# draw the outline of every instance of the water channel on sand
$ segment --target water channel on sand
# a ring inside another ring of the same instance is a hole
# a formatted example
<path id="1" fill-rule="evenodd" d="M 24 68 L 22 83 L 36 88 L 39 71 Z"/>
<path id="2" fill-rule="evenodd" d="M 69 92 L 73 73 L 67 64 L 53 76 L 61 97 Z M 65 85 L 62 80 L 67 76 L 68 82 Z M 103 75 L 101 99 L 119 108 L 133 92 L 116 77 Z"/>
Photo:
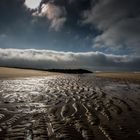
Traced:
<path id="1" fill-rule="evenodd" d="M 107 79 L 95 77 L 93 74 L 73 75 L 63 75 L 43 77 L 29 78 L 24 78 L 9 80 L 0 80 L 0 140 L 48 140 L 109 140 L 140 140 L 140 84 L 129 83 L 128 81 L 115 81 Z"/>

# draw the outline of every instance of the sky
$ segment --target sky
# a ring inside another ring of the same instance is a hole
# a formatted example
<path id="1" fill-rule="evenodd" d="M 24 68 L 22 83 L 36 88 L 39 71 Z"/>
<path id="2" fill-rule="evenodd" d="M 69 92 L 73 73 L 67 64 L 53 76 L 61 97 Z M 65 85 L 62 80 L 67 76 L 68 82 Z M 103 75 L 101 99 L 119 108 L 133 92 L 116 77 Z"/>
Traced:
<path id="1" fill-rule="evenodd" d="M 0 0 L 0 66 L 22 67 L 39 68 L 82 68 L 94 70 L 128 70 L 139 71 L 140 69 L 140 4 L 140 0 Z"/>

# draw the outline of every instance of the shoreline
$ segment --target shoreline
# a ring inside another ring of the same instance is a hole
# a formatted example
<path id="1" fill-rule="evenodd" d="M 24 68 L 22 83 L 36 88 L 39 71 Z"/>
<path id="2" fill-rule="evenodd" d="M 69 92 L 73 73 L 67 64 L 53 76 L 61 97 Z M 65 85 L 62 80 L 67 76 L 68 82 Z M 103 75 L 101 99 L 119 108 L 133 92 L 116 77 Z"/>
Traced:
<path id="1" fill-rule="evenodd" d="M 41 70 L 32 69 L 28 69 L 24 68 L 26 69 L 14 68 L 4 67 L 0 67 L 0 80 L 9 79 L 25 78 L 32 77 L 49 76 L 57 75 L 59 74 L 63 74 L 65 73 L 57 72 L 52 72 L 45 70 L 47 71 Z M 140 83 L 140 73 L 138 72 L 139 73 L 129 72 L 97 72 L 93 73 L 96 77 L 105 78 L 113 79 L 114 80 L 127 81 Z"/>

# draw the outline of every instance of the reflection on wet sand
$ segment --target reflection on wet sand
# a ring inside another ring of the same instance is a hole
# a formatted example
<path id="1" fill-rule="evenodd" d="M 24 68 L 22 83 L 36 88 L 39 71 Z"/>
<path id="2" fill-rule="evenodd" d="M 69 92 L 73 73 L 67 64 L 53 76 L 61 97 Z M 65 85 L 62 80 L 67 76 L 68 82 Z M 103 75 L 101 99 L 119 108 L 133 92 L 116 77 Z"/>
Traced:
<path id="1" fill-rule="evenodd" d="M 140 85 L 138 84 L 115 81 L 102 78 L 98 78 L 90 74 L 86 74 L 84 75 L 63 75 L 46 77 L 38 78 L 23 78 L 15 80 L 1 80 L 0 83 L 0 140 L 18 140 L 16 139 L 25 140 L 78 140 L 76 139 L 83 140 L 133 140 L 131 139 L 140 140 L 140 102 L 139 104 L 140 98 L 139 92 L 140 90 Z"/>

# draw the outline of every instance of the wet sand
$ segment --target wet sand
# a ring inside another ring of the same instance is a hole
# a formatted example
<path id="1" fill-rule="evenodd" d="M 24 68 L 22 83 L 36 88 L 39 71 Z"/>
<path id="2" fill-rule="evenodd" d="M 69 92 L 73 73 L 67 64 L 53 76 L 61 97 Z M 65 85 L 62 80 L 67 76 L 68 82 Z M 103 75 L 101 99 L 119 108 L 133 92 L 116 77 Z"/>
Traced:
<path id="1" fill-rule="evenodd" d="M 101 78 L 96 76 L 92 74 L 74 75 L 68 75 L 57 75 L 56 76 L 20 78 L 11 80 L 6 79 L 0 80 L 0 140 L 48 140 L 110 140 L 139 140 L 140 138 L 140 84 L 127 81 L 115 81 L 111 79 Z"/>

